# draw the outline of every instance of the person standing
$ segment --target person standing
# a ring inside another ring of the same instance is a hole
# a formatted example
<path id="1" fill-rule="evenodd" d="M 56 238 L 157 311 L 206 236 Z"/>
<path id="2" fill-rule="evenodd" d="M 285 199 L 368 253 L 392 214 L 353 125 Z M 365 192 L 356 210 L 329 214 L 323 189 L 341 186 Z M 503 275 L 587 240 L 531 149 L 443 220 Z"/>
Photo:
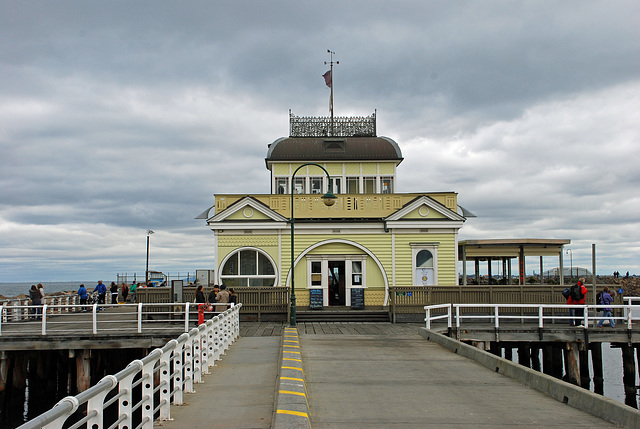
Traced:
<path id="1" fill-rule="evenodd" d="M 29 291 L 29 296 L 31 301 L 31 305 L 34 306 L 38 306 L 42 305 L 41 293 L 40 292 L 36 285 L 32 285 Z M 38 308 L 31 308 L 30 311 L 31 314 L 38 314 Z"/>
<path id="2" fill-rule="evenodd" d="M 603 327 L 603 324 L 606 318 L 609 318 L 611 328 L 615 327 L 615 323 L 612 316 L 612 307 L 608 307 L 603 309 L 603 315 L 602 319 L 598 322 L 597 326 L 601 328 Z M 600 296 L 600 302 L 597 304 L 604 305 L 611 305 L 613 301 L 613 298 L 608 287 L 604 287 L 604 288 Z"/>
<path id="3" fill-rule="evenodd" d="M 86 305 L 87 303 L 88 297 L 88 293 L 86 288 L 84 284 L 81 284 L 78 289 L 78 293 L 80 300 L 80 305 Z M 88 310 L 85 308 L 81 310 L 85 312 Z"/>
<path id="4" fill-rule="evenodd" d="M 117 304 L 118 302 L 118 287 L 116 283 L 115 282 L 111 282 L 110 288 L 111 298 L 111 304 Z"/>
<path id="5" fill-rule="evenodd" d="M 237 294 L 233 288 L 230 288 L 229 291 L 229 302 L 233 305 L 237 304 Z"/>
<path id="6" fill-rule="evenodd" d="M 134 282 L 133 282 L 130 287 L 131 298 L 131 302 L 134 303 L 135 303 L 136 299 L 135 300 L 135 295 L 137 288 L 137 284 Z"/>
<path id="7" fill-rule="evenodd" d="M 577 283 L 570 288 L 570 293 L 567 299 L 567 305 L 585 305 L 585 297 L 588 291 L 586 287 L 584 286 L 585 278 L 580 278 Z M 575 318 L 570 319 L 570 326 L 584 327 L 583 323 L 584 321 L 584 308 L 577 308 L 573 309 L 570 309 L 570 315 Z"/>
<path id="8" fill-rule="evenodd" d="M 129 296 L 129 288 L 126 283 L 127 282 L 123 282 L 122 287 L 122 291 L 121 291 L 123 299 L 123 303 L 125 303 L 126 305 L 128 294 Z"/>
<path id="9" fill-rule="evenodd" d="M 96 286 L 93 291 L 93 293 L 97 293 L 98 295 L 98 304 L 105 304 L 106 294 L 107 290 L 106 285 L 103 284 L 102 280 L 99 280 L 98 284 Z"/>
<path id="10" fill-rule="evenodd" d="M 196 290 L 195 295 L 195 302 L 198 303 L 202 303 L 202 304 L 206 303 L 206 299 L 203 290 L 203 286 L 201 285 L 199 285 Z"/>
<path id="11" fill-rule="evenodd" d="M 220 290 L 215 299 L 216 301 L 217 302 L 221 304 L 225 304 L 229 303 L 229 293 L 226 289 L 226 285 L 222 284 L 220 287 Z M 216 312 L 223 312 L 227 309 L 227 305 L 220 305 L 216 306 Z"/>

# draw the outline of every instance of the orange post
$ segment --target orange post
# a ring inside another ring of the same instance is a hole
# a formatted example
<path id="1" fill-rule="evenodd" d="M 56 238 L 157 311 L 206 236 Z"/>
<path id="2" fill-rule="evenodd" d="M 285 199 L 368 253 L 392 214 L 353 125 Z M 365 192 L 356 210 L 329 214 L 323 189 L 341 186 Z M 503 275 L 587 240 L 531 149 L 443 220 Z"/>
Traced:
<path id="1" fill-rule="evenodd" d="M 198 307 L 198 325 L 200 325 L 204 323 L 204 313 L 205 307 L 204 309 L 204 304 L 199 304 Z"/>

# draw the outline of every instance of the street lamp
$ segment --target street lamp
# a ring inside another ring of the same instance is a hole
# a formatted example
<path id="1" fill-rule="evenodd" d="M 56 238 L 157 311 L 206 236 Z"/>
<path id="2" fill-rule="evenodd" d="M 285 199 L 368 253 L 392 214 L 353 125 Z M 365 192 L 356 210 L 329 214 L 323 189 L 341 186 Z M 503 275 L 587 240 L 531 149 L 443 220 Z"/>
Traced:
<path id="1" fill-rule="evenodd" d="M 572 250 L 570 249 L 566 249 L 566 254 L 569 254 L 570 256 L 571 265 L 570 272 L 570 283 L 573 283 L 573 272 L 572 255 Z"/>
<path id="2" fill-rule="evenodd" d="M 303 167 L 311 165 L 321 168 L 327 176 L 328 180 L 328 192 L 321 197 L 326 206 L 332 206 L 335 202 L 337 198 L 331 191 L 332 183 L 330 175 L 325 168 L 318 164 L 314 163 L 306 163 L 299 166 L 294 172 L 291 177 L 291 216 L 290 220 L 291 228 L 291 261 L 290 265 L 291 273 L 291 291 L 290 326 L 296 326 L 296 305 L 295 288 L 294 263 L 295 259 L 294 250 L 294 204 L 293 200 L 294 190 L 294 178 L 297 172 Z"/>
<path id="3" fill-rule="evenodd" d="M 147 230 L 146 247 L 146 266 L 145 283 L 145 287 L 148 283 L 149 277 L 149 239 L 150 235 L 154 234 L 154 231 L 153 231 L 149 229 Z"/>

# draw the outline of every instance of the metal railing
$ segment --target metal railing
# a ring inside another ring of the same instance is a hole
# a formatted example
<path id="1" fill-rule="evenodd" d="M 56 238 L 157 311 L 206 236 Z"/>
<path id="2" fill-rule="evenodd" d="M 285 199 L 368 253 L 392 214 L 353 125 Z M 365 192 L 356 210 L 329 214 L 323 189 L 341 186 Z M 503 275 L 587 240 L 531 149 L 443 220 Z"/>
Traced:
<path id="1" fill-rule="evenodd" d="M 126 368 L 114 375 L 107 375 L 95 385 L 75 396 L 69 396 L 61 400 L 53 408 L 19 427 L 21 429 L 34 429 L 38 428 L 55 429 L 64 427 L 74 428 L 85 427 L 98 429 L 106 427 L 113 428 L 118 427 L 152 429 L 154 420 L 171 420 L 171 405 L 180 405 L 184 403 L 183 392 L 194 392 L 193 383 L 202 383 L 202 375 L 208 373 L 216 360 L 220 360 L 221 356 L 239 336 L 239 304 L 210 320 L 170 341 L 164 347 L 155 349 L 143 359 L 132 361 Z M 116 409 L 115 421 L 105 422 L 105 411 Z M 70 425 L 66 421 L 73 416 L 78 417 L 77 421 Z"/>
<path id="2" fill-rule="evenodd" d="M 558 321 L 581 320 L 582 327 L 588 327 L 590 321 L 600 320 L 604 317 L 597 311 L 605 308 L 624 309 L 624 316 L 611 316 L 605 318 L 621 321 L 626 325 L 627 329 L 631 329 L 633 320 L 638 320 L 638 316 L 634 316 L 633 310 L 634 306 L 638 310 L 637 306 L 629 305 L 577 305 L 555 304 L 441 304 L 423 307 L 426 313 L 425 320 L 427 329 L 431 329 L 432 322 L 447 319 L 447 328 L 460 328 L 464 320 L 473 320 L 474 324 L 484 321 L 489 321 L 496 329 L 500 329 L 500 321 L 517 321 L 521 323 L 537 323 L 537 328 L 543 328 L 545 323 L 552 324 Z M 569 314 L 570 310 L 583 309 L 585 313 L 580 317 Z M 591 309 L 594 315 L 590 315 Z"/>
<path id="3" fill-rule="evenodd" d="M 188 332 L 193 323 L 198 321 L 198 311 L 202 310 L 210 318 L 233 304 L 225 303 L 217 303 L 210 308 L 199 308 L 200 304 L 187 303 L 149 303 L 127 304 L 101 304 L 83 305 L 77 304 L 67 305 L 45 304 L 41 306 L 33 305 L 3 305 L 0 309 L 0 336 L 35 334 L 44 336 L 52 334 L 56 335 L 89 333 L 93 334 L 115 332 L 126 334 L 135 334 L 173 327 Z M 239 312 L 241 307 L 239 304 L 235 312 Z"/>

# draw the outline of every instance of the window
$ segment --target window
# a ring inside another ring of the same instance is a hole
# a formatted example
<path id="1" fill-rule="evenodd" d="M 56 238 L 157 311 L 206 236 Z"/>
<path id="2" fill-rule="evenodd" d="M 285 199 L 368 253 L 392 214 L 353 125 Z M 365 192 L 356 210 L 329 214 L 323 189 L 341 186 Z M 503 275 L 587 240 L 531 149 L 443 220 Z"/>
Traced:
<path id="1" fill-rule="evenodd" d="M 375 194 L 376 192 L 376 188 L 375 190 L 376 185 L 376 181 L 375 177 L 365 177 L 364 180 L 364 193 L 367 194 Z"/>
<path id="2" fill-rule="evenodd" d="M 312 177 L 311 179 L 310 177 L 311 187 L 311 193 L 314 194 L 319 194 L 324 192 L 322 192 L 323 186 L 323 177 Z"/>
<path id="3" fill-rule="evenodd" d="M 393 177 L 381 177 L 380 180 L 380 192 L 384 194 L 389 194 L 394 192 L 393 189 Z"/>
<path id="4" fill-rule="evenodd" d="M 420 251 L 419 251 L 416 257 L 416 267 L 421 268 L 433 268 L 433 256 L 430 251 L 426 250 L 422 250 Z"/>
<path id="5" fill-rule="evenodd" d="M 438 285 L 438 278 L 437 255 L 438 243 L 411 243 L 412 251 L 412 255 L 413 281 L 413 285 L 421 286 Z"/>
<path id="6" fill-rule="evenodd" d="M 295 177 L 294 180 L 294 193 L 297 194 L 305 194 L 306 192 L 306 178 L 302 177 Z"/>
<path id="7" fill-rule="evenodd" d="M 276 178 L 276 194 L 285 194 L 289 193 L 288 187 L 289 179 L 288 177 L 280 177 Z"/>
<path id="8" fill-rule="evenodd" d="M 362 267 L 362 261 L 352 261 L 352 267 L 351 271 L 352 275 L 352 286 L 362 286 L 363 284 Z"/>
<path id="9" fill-rule="evenodd" d="M 333 193 L 337 195 L 338 194 L 342 193 L 341 188 L 341 182 L 342 184 L 341 178 L 332 178 L 333 186 Z"/>
<path id="10" fill-rule="evenodd" d="M 256 249 L 242 249 L 231 254 L 224 263 L 221 273 L 221 282 L 230 287 L 265 287 L 274 286 L 276 277 L 274 264 L 266 254 Z"/>
<path id="11" fill-rule="evenodd" d="M 311 264 L 311 285 L 315 287 L 321 287 L 322 285 L 322 263 L 319 261 L 312 261 Z"/>
<path id="12" fill-rule="evenodd" d="M 346 180 L 347 190 L 347 194 L 358 194 L 359 192 L 359 178 L 357 177 L 347 177 Z"/>

